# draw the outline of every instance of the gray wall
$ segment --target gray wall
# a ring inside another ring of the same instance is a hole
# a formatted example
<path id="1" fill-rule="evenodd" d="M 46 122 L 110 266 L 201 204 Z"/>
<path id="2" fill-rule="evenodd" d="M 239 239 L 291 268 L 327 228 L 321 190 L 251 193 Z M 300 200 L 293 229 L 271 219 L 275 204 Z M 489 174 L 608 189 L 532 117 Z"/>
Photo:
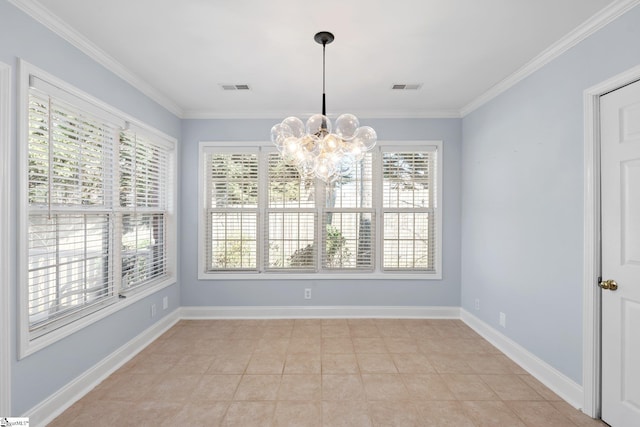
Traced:
<path id="1" fill-rule="evenodd" d="M 640 6 L 632 10 L 487 104 L 463 118 L 462 183 L 462 306 L 579 384 L 582 380 L 583 178 L 583 91 L 588 88 L 640 63 Z M 498 323 L 500 310 L 507 315 L 506 329 L 502 329 Z M 480 299 L 480 311 L 474 309 L 475 298 Z"/>
<path id="2" fill-rule="evenodd" d="M 180 304 L 179 287 L 175 284 L 36 353 L 18 361 L 16 345 L 17 329 L 17 285 L 15 268 L 11 273 L 11 294 L 15 302 L 12 314 L 12 338 L 10 343 L 14 357 L 12 363 L 12 415 L 17 416 L 24 413 L 145 330 L 164 315 L 176 309 Z M 13 87 L 12 102 L 13 118 L 15 122 L 17 59 L 21 58 L 138 119 L 176 138 L 180 136 L 181 125 L 180 120 L 91 59 L 4 0 L 0 4 L 0 60 L 12 66 Z M 15 123 L 11 132 L 13 144 L 13 160 L 12 205 L 15 209 L 2 215 L 10 214 L 12 223 L 17 222 L 17 145 Z M 158 310 L 158 315 L 153 321 L 150 317 L 150 303 L 155 302 L 159 308 L 164 295 L 169 296 L 170 306 L 167 311 Z M 15 253 L 17 249 L 15 229 L 10 237 L 11 252 Z M 15 265 L 16 259 L 12 259 L 10 264 Z"/>
<path id="3" fill-rule="evenodd" d="M 182 269 L 181 282 L 182 302 L 183 306 L 236 306 L 240 305 L 271 306 L 297 306 L 308 305 L 329 306 L 350 305 L 363 306 L 367 305 L 450 306 L 459 306 L 460 298 L 460 166 L 461 124 L 459 119 L 387 119 L 383 120 L 363 120 L 363 125 L 370 125 L 376 129 L 379 140 L 442 140 L 444 156 L 443 259 L 443 280 L 437 280 L 283 280 L 277 281 L 255 280 L 197 280 L 198 240 L 197 236 L 198 208 L 198 141 L 263 141 L 269 138 L 269 130 L 279 120 L 183 120 L 181 176 L 182 215 L 180 221 L 180 262 Z M 304 301 L 303 287 L 313 287 L 313 299 Z"/>

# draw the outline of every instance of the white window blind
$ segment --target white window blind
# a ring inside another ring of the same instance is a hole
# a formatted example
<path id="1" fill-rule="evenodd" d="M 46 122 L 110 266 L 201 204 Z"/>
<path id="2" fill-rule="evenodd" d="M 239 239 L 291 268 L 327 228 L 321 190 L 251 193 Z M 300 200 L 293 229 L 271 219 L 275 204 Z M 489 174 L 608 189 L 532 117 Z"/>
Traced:
<path id="1" fill-rule="evenodd" d="M 330 270 L 372 270 L 374 266 L 374 233 L 375 219 L 373 195 L 373 158 L 372 153 L 367 153 L 361 161 L 357 162 L 351 170 L 341 175 L 339 179 L 326 185 L 325 207 L 323 215 L 323 239 L 322 268 Z"/>
<path id="2" fill-rule="evenodd" d="M 436 263 L 435 194 L 435 158 L 438 152 L 432 151 L 385 151 L 382 158 L 383 204 L 382 214 L 383 218 L 383 270 L 434 271 Z"/>
<path id="3" fill-rule="evenodd" d="M 317 267 L 316 254 L 317 250 L 316 235 L 317 212 L 314 180 L 301 177 L 296 168 L 284 162 L 278 152 L 268 152 L 267 157 L 267 177 L 268 199 L 266 212 L 267 220 L 265 244 L 267 253 L 265 269 L 269 270 L 294 271 L 315 271 Z"/>
<path id="4" fill-rule="evenodd" d="M 175 252 L 167 243 L 175 240 L 174 191 L 174 142 L 133 119 L 131 129 L 126 131 L 125 115 L 55 78 L 24 62 L 20 81 L 26 95 L 20 117 L 26 131 L 20 135 L 24 142 L 19 151 L 21 164 L 25 169 L 21 202 L 20 240 L 25 251 L 20 251 L 20 356 L 27 355 L 118 309 L 119 304 L 125 305 L 136 298 L 120 299 L 124 292 L 168 285 L 175 274 Z"/>
<path id="5" fill-rule="evenodd" d="M 287 163 L 273 147 L 259 144 L 253 146 L 218 143 L 201 143 L 202 191 L 201 246 L 199 279 L 215 278 L 212 273 L 237 272 L 255 273 L 254 277 L 301 277 L 305 274 L 338 275 L 366 278 L 368 274 L 402 278 L 440 278 L 441 254 L 440 219 L 438 183 L 441 143 L 430 144 L 410 141 L 405 143 L 383 143 L 367 154 L 351 168 L 342 170 L 340 178 L 328 183 L 300 175 L 295 167 Z"/>
<path id="6" fill-rule="evenodd" d="M 118 127 L 86 112 L 65 101 L 50 96 L 32 87 L 29 92 L 28 121 L 29 130 L 28 167 L 28 202 L 29 206 L 28 245 L 28 308 L 29 330 L 35 334 L 52 329 L 68 321 L 73 316 L 89 312 L 97 306 L 114 298 L 114 285 L 111 272 L 113 268 L 112 249 L 110 242 L 110 225 L 113 219 L 113 159 Z"/>
<path id="7" fill-rule="evenodd" d="M 138 288 L 152 280 L 165 276 L 167 272 L 166 224 L 170 185 L 170 147 L 163 144 L 158 144 L 138 132 L 129 130 L 121 132 L 119 148 L 119 220 L 121 239 L 121 267 L 122 281 L 121 290 L 125 291 Z"/>
<path id="8" fill-rule="evenodd" d="M 206 223 L 206 235 L 208 236 L 206 248 L 206 270 L 211 271 L 255 271 L 258 267 L 257 249 L 258 239 L 258 154 L 256 149 L 254 152 L 228 152 L 208 153 L 205 161 Z"/>

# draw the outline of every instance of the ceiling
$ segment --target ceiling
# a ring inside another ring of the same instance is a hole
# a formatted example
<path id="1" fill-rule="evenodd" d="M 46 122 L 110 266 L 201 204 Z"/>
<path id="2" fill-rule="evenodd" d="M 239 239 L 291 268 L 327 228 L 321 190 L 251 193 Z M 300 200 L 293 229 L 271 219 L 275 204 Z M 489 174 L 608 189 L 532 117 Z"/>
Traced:
<path id="1" fill-rule="evenodd" d="M 511 80 L 594 28 L 613 7 L 626 0 L 384 0 L 373 2 L 369 0 L 111 0 L 12 0 L 21 8 L 39 12 L 39 19 L 162 104 L 181 117 L 250 117 L 283 118 L 290 115 L 302 116 L 320 111 L 322 87 L 322 47 L 312 39 L 316 31 L 327 30 L 335 34 L 335 41 L 326 47 L 326 79 L 327 111 L 332 116 L 348 111 L 362 117 L 457 117 Z M 222 84 L 249 84 L 250 90 L 223 91 Z M 392 84 L 419 84 L 418 90 L 391 90 Z"/>

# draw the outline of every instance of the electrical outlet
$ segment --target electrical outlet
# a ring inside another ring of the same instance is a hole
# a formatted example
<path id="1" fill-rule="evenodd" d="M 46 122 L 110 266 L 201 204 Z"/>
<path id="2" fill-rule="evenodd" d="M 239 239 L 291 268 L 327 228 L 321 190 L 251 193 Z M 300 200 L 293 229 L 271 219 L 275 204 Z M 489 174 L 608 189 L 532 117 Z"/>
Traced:
<path id="1" fill-rule="evenodd" d="M 152 304 L 151 307 L 151 317 L 155 317 L 156 313 L 156 304 Z"/>
<path id="2" fill-rule="evenodd" d="M 480 310 L 480 301 L 477 297 L 475 300 L 475 310 Z"/>
<path id="3" fill-rule="evenodd" d="M 311 289 L 309 288 L 305 288 L 304 291 L 304 299 L 309 300 L 312 298 L 311 293 Z"/>
<path id="4" fill-rule="evenodd" d="M 504 328 L 506 328 L 506 314 L 502 312 L 500 312 L 499 315 L 499 324 Z"/>
<path id="5" fill-rule="evenodd" d="M 163 299 L 163 310 L 169 309 L 168 308 L 169 304 L 168 303 L 168 296 L 164 296 Z"/>

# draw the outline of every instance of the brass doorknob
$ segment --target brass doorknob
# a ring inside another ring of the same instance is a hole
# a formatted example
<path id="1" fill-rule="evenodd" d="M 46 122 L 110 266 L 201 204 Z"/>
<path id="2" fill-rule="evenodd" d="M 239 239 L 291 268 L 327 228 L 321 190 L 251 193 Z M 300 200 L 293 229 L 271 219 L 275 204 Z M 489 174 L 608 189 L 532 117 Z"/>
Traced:
<path id="1" fill-rule="evenodd" d="M 602 289 L 614 291 L 618 289 L 618 286 L 615 280 L 607 280 L 600 282 L 599 285 Z"/>

